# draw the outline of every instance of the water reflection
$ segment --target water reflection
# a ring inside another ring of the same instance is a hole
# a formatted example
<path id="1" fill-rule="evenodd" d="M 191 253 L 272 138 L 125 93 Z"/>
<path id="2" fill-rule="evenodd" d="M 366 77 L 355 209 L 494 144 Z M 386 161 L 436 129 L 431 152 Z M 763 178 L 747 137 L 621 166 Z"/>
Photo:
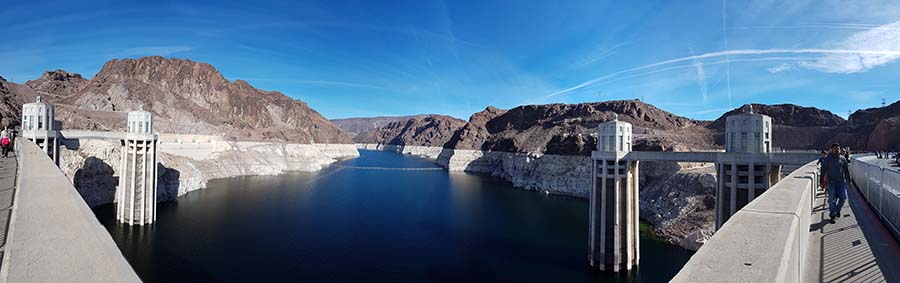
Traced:
<path id="1" fill-rule="evenodd" d="M 440 171 L 356 170 L 348 166 L 391 167 L 436 167 L 429 161 L 391 153 L 363 151 L 360 158 L 347 161 L 319 172 L 223 179 L 210 182 L 208 189 L 192 193 L 172 203 L 160 204 L 157 223 L 151 227 L 127 227 L 115 223 L 115 205 L 102 207 L 95 210 L 139 275 L 147 282 L 190 281 L 247 281 L 446 282 L 491 281 L 595 282 L 664 281 L 670 279 L 690 254 L 681 249 L 642 238 L 642 264 L 649 272 L 620 275 L 597 272 L 587 267 L 587 201 L 519 190 L 496 178 Z"/>

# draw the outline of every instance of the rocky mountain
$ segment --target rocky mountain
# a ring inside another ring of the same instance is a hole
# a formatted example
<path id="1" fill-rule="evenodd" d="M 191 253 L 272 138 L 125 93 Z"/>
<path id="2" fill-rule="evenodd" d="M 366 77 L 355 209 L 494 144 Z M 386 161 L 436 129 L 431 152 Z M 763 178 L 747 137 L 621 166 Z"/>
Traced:
<path id="1" fill-rule="evenodd" d="M 838 131 L 839 133 L 833 141 L 851 146 L 851 148 L 860 148 L 872 150 L 893 151 L 900 151 L 900 100 L 889 105 L 882 107 L 859 110 L 850 115 L 849 127 L 842 127 Z M 844 132 L 847 128 L 850 132 Z"/>
<path id="2" fill-rule="evenodd" d="M 154 112 L 156 130 L 160 132 L 222 135 L 231 140 L 257 140 L 299 143 L 351 143 L 349 136 L 302 101 L 296 100 L 278 92 L 258 90 L 242 80 L 230 81 L 225 78 L 210 64 L 180 59 L 156 57 L 146 57 L 138 59 L 109 60 L 92 79 L 86 80 L 79 75 L 59 70 L 46 72 L 41 78 L 27 82 L 24 87 L 11 92 L 22 97 L 41 95 L 57 106 L 57 118 L 68 128 L 120 130 L 124 127 L 124 111 L 142 109 Z M 16 110 L 22 103 L 14 102 Z"/>
<path id="3" fill-rule="evenodd" d="M 763 114 L 772 117 L 772 124 L 796 127 L 834 127 L 844 124 L 846 120 L 828 111 L 812 107 L 806 107 L 790 104 L 779 104 L 775 105 L 757 104 L 747 104 L 727 112 L 711 123 L 708 127 L 723 131 L 725 130 L 725 118 L 734 114 L 750 112 L 751 108 L 753 113 Z"/>
<path id="4" fill-rule="evenodd" d="M 467 123 L 455 133 L 453 135 L 449 141 L 444 146 L 445 148 L 460 149 L 480 149 L 485 140 L 490 136 L 490 132 L 487 129 L 487 123 L 496 117 L 505 113 L 507 111 L 489 105 L 485 110 L 476 113 L 472 115 Z"/>
<path id="5" fill-rule="evenodd" d="M 848 121 L 828 111 L 810 107 L 804 107 L 788 104 L 773 105 L 753 104 L 753 112 L 767 115 L 773 118 L 773 141 L 775 147 L 787 149 L 820 149 L 828 147 L 831 143 L 839 143 L 854 149 L 892 151 L 900 150 L 900 101 L 884 107 L 872 108 L 857 111 L 853 113 Z M 708 127 L 720 133 L 724 131 L 725 118 L 730 114 L 749 111 L 749 104 L 725 113 L 712 123 Z M 716 143 L 720 145 L 724 143 L 724 137 L 717 133 Z"/>
<path id="6" fill-rule="evenodd" d="M 38 79 L 26 82 L 26 85 L 39 94 L 47 96 L 48 99 L 56 99 L 63 98 L 76 93 L 88 81 L 79 74 L 66 72 L 62 70 L 56 70 L 54 71 L 47 71 Z"/>
<path id="7" fill-rule="evenodd" d="M 360 118 L 331 119 L 330 121 L 343 130 L 348 133 L 351 137 L 355 137 L 360 134 L 370 132 L 380 127 L 392 122 L 402 121 L 406 121 L 413 118 L 421 118 L 428 115 L 413 115 L 411 116 L 386 116 L 382 117 Z"/>
<path id="8" fill-rule="evenodd" d="M 397 121 L 391 122 L 372 131 L 366 132 L 355 137 L 354 141 L 358 143 L 384 144 L 399 145 L 413 145 L 441 147 L 448 142 L 455 133 L 467 123 L 464 121 L 453 117 L 442 115 L 427 115 L 410 118 L 404 121 Z"/>
<path id="9" fill-rule="evenodd" d="M 26 85 L 20 85 L 7 81 L 2 77 L 0 77 L 0 119 L 3 125 L 18 125 L 22 109 L 22 104 L 27 102 L 33 101 L 37 94 Z"/>
<path id="10" fill-rule="evenodd" d="M 707 127 L 713 129 L 718 133 L 715 139 L 717 145 L 724 145 L 724 141 L 725 121 L 726 117 L 738 113 L 749 112 L 752 105 L 752 112 L 772 116 L 773 124 L 773 144 L 774 148 L 791 149 L 821 149 L 825 145 L 831 143 L 837 133 L 838 128 L 846 124 L 846 120 L 829 111 L 811 107 L 806 107 L 790 104 L 767 105 L 762 104 L 747 104 L 725 113 Z"/>
<path id="11" fill-rule="evenodd" d="M 675 115 L 638 100 L 619 100 L 593 103 L 532 105 L 520 106 L 506 111 L 491 107 L 472 116 L 468 124 L 457 133 L 445 147 L 457 149 L 475 149 L 512 152 L 524 152 L 566 155 L 588 155 L 596 144 L 596 127 L 601 123 L 611 120 L 615 112 L 621 120 L 633 123 L 638 140 L 648 137 L 664 137 L 692 147 L 706 148 L 712 140 L 702 134 L 711 132 L 703 127 L 707 122 L 693 120 Z"/>

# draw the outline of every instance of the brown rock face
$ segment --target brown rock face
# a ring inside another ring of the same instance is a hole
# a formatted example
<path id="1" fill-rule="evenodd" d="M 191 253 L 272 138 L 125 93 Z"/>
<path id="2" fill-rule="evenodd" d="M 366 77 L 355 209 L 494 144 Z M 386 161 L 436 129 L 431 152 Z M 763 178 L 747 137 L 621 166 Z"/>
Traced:
<path id="1" fill-rule="evenodd" d="M 26 85 L 19 85 L 5 80 L 4 78 L 0 77 L 0 118 L 4 122 L 1 124 L 8 124 L 11 126 L 19 125 L 21 117 L 22 105 L 27 102 L 34 101 L 34 97 L 38 95 Z"/>
<path id="2" fill-rule="evenodd" d="M 445 145 L 445 148 L 460 149 L 479 149 L 484 142 L 490 135 L 486 127 L 487 123 L 496 117 L 505 113 L 507 111 L 489 105 L 485 110 L 476 113 L 471 116 L 468 123 L 467 123 L 458 131 L 457 131 Z"/>
<path id="3" fill-rule="evenodd" d="M 392 122 L 405 121 L 414 118 L 423 118 L 429 115 L 415 115 L 411 116 L 378 117 L 366 118 L 355 118 L 333 119 L 330 121 L 353 137 L 362 136 L 366 133 L 371 132 L 379 128 Z"/>
<path id="4" fill-rule="evenodd" d="M 773 146 L 782 149 L 819 149 L 824 148 L 831 144 L 844 128 L 847 121 L 829 111 L 810 107 L 803 107 L 791 104 L 768 105 L 762 104 L 752 104 L 752 112 L 771 116 L 773 121 Z M 744 105 L 724 114 L 719 118 L 711 123 L 708 127 L 719 132 L 725 132 L 725 118 L 730 115 L 749 111 L 749 105 Z M 724 136 L 717 136 L 716 143 L 720 145 L 724 145 Z M 859 139 L 854 137 L 849 140 Z"/>
<path id="5" fill-rule="evenodd" d="M 869 136 L 866 149 L 879 150 L 900 151 L 900 116 L 889 118 L 880 121 Z"/>
<path id="6" fill-rule="evenodd" d="M 49 90 L 71 90 L 70 85 L 77 85 L 78 90 L 71 95 L 59 94 L 60 99 L 52 102 L 61 108 L 57 115 L 67 128 L 120 129 L 124 123 L 113 111 L 127 111 L 141 108 L 156 113 L 156 131 L 174 133 L 215 134 L 238 140 L 261 140 L 300 143 L 350 143 L 349 136 L 302 101 L 292 99 L 278 92 L 257 90 L 241 79 L 230 83 L 212 65 L 188 60 L 154 57 L 145 57 L 138 59 L 112 60 L 106 63 L 98 74 L 82 85 L 76 82 L 81 77 L 59 71 L 46 73 L 41 79 L 29 82 L 34 87 Z"/>
<path id="7" fill-rule="evenodd" d="M 846 120 L 828 111 L 812 107 L 802 107 L 797 105 L 789 104 L 768 105 L 762 104 L 751 104 L 753 113 L 763 114 L 772 117 L 773 123 L 777 125 L 783 125 L 795 127 L 832 127 L 844 124 Z M 725 118 L 733 114 L 748 112 L 750 105 L 744 105 L 724 114 L 709 125 L 710 128 L 725 130 Z"/>
<path id="8" fill-rule="evenodd" d="M 66 72 L 62 70 L 58 70 L 54 71 L 47 71 L 38 79 L 26 82 L 26 85 L 40 94 L 48 95 L 47 99 L 62 98 L 74 94 L 88 81 L 79 74 Z"/>
<path id="9" fill-rule="evenodd" d="M 472 116 L 469 123 L 445 147 L 460 149 L 476 149 L 497 151 L 542 153 L 566 155 L 588 155 L 596 145 L 596 127 L 601 123 L 612 120 L 614 112 L 619 114 L 619 119 L 633 124 L 636 128 L 635 133 L 650 133 L 683 143 L 702 146 L 703 141 L 713 139 L 702 135 L 680 134 L 689 129 L 697 129 L 701 133 L 711 133 L 703 127 L 705 123 L 678 116 L 637 100 L 623 100 L 593 103 L 533 105 L 521 106 L 505 111 L 494 108 L 489 108 Z"/>
<path id="10" fill-rule="evenodd" d="M 403 121 L 392 122 L 373 131 L 365 133 L 354 139 L 361 143 L 370 143 L 400 145 L 409 145 L 441 147 L 448 142 L 455 133 L 467 123 L 465 121 L 448 116 L 440 115 L 429 115 L 422 117 L 416 117 Z"/>

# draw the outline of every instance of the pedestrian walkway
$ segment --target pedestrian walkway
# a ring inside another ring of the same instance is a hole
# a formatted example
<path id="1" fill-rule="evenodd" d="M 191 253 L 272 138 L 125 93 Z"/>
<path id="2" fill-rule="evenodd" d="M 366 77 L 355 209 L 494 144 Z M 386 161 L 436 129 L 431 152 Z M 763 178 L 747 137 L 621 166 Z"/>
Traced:
<path id="1" fill-rule="evenodd" d="M 5 255 L 7 234 L 10 222 L 11 211 L 16 187 L 16 178 L 17 164 L 14 153 L 10 152 L 8 158 L 0 158 L 0 265 L 5 258 L 4 253 Z"/>
<path id="2" fill-rule="evenodd" d="M 828 224 L 828 210 L 824 192 L 819 191 L 815 199 L 814 210 L 806 255 L 805 278 L 812 282 L 900 282 L 900 249 L 900 245 L 882 225 L 878 217 L 868 206 L 855 188 L 848 188 L 848 200 L 835 224 Z"/>

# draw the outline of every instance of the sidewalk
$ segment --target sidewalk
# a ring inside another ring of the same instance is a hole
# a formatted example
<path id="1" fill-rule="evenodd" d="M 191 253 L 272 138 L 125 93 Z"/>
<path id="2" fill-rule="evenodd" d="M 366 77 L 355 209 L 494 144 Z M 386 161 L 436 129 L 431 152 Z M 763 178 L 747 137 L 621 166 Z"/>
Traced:
<path id="1" fill-rule="evenodd" d="M 848 200 L 835 224 L 828 224 L 828 211 L 824 192 L 819 192 L 816 197 L 806 256 L 805 277 L 811 282 L 900 282 L 900 245 L 882 225 L 876 214 L 868 207 L 855 187 L 850 187 L 848 191 Z"/>
<path id="2" fill-rule="evenodd" d="M 16 187 L 16 176 L 17 164 L 14 152 L 10 152 L 8 158 L 0 158 L 0 265 L 5 258 L 4 255 L 6 248 L 6 242 L 14 195 Z"/>

